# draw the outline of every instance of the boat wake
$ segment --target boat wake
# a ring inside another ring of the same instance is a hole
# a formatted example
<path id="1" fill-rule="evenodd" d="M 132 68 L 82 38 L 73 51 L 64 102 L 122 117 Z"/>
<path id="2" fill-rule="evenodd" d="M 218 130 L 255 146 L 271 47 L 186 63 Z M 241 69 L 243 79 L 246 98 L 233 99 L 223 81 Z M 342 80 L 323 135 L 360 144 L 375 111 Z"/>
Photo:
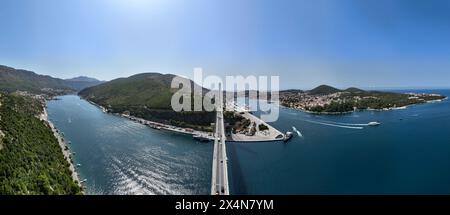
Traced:
<path id="1" fill-rule="evenodd" d="M 323 125 L 327 126 L 343 128 L 350 129 L 356 129 L 360 130 L 365 128 L 363 127 L 361 127 L 362 125 L 367 126 L 369 125 L 367 124 L 353 124 L 351 125 L 337 124 L 338 123 L 334 124 L 325 122 L 315 121 L 308 120 L 304 120 L 304 121 L 309 122 L 315 124 Z M 360 125 L 361 125 L 361 126 L 357 126 Z"/>
<path id="2" fill-rule="evenodd" d="M 364 126 L 370 126 L 369 123 L 344 123 L 340 122 L 328 121 L 323 121 L 321 122 L 328 123 L 337 125 L 350 126 L 355 126 L 359 127 Z"/>
<path id="3" fill-rule="evenodd" d="M 302 133 L 298 130 L 297 129 L 297 128 L 293 126 L 292 128 L 294 132 L 295 132 L 299 135 L 298 136 L 303 138 L 303 137 Z"/>

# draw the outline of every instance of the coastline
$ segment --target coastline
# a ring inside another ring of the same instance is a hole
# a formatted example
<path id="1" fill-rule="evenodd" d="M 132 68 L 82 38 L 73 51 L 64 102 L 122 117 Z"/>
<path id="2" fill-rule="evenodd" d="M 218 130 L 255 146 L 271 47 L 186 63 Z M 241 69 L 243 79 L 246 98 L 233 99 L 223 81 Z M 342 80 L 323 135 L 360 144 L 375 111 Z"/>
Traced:
<path id="1" fill-rule="evenodd" d="M 214 141 L 214 133 L 210 132 L 200 131 L 192 129 L 179 127 L 167 124 L 151 121 L 133 116 L 116 113 L 111 113 L 104 107 L 100 105 L 81 97 L 80 98 L 86 101 L 100 109 L 104 113 L 110 114 L 122 117 L 149 127 L 154 129 L 167 131 L 184 135 L 191 135 L 195 140 L 195 136 L 199 136 L 202 139 L 206 139 L 210 141 Z M 244 143 L 249 142 L 249 143 L 258 142 L 277 142 L 285 140 L 281 138 L 261 138 L 242 140 L 244 139 L 233 139 L 228 137 L 226 140 L 228 142 L 240 142 Z M 263 123 L 274 131 L 277 135 L 280 134 L 284 136 L 284 134 L 266 123 Z M 261 121 L 263 121 L 255 116 L 251 115 L 252 117 L 256 118 Z"/>
<path id="2" fill-rule="evenodd" d="M 69 149 L 68 150 L 68 146 L 59 132 L 53 124 L 48 118 L 48 113 L 46 107 L 44 107 L 44 112 L 40 115 L 40 119 L 46 122 L 49 126 L 58 142 L 64 157 L 68 163 L 70 171 L 71 171 L 73 180 L 80 186 L 81 190 L 82 193 L 85 194 L 82 183 L 81 184 L 80 178 L 73 163 L 71 159 L 71 153 Z"/>
<path id="3" fill-rule="evenodd" d="M 210 132 L 200 131 L 192 129 L 188 129 L 171 125 L 157 122 L 151 121 L 145 119 L 123 114 L 115 113 L 108 112 L 108 109 L 102 106 L 84 98 L 80 97 L 80 99 L 82 99 L 95 106 L 101 110 L 104 113 L 122 117 L 132 121 L 136 122 L 154 129 L 167 131 L 185 135 L 200 135 L 209 139 L 212 141 L 214 140 L 213 133 Z"/>
<path id="4" fill-rule="evenodd" d="M 357 109 L 352 111 L 342 112 L 318 112 L 310 111 L 303 109 L 290 107 L 283 105 L 280 102 L 280 106 L 285 108 L 299 111 L 311 114 L 318 115 L 342 115 L 366 111 L 373 111 L 377 112 L 388 111 L 403 110 L 413 106 L 426 104 L 430 104 L 442 102 L 449 99 L 446 97 L 442 99 L 431 100 L 421 103 L 412 104 L 404 106 L 392 108 L 374 109 L 370 108 L 364 109 Z"/>

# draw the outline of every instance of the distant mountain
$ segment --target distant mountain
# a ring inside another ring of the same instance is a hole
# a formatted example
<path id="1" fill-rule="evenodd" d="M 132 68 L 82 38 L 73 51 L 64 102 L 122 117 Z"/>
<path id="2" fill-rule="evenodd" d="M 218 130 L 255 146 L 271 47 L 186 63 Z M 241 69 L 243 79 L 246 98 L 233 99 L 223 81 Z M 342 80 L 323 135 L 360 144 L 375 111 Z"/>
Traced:
<path id="1" fill-rule="evenodd" d="M 363 93 L 367 91 L 363 90 L 362 90 L 358 88 L 354 87 L 352 87 L 345 89 L 344 92 L 355 93 Z"/>
<path id="2" fill-rule="evenodd" d="M 0 91 L 10 93 L 18 90 L 21 91 L 27 91 L 31 93 L 44 94 L 59 94 L 68 92 L 73 91 L 66 83 L 64 80 L 56 78 L 50 76 L 40 75 L 30 71 L 18 69 L 0 65 Z"/>
<path id="3" fill-rule="evenodd" d="M 287 90 L 283 90 L 279 92 L 281 93 L 304 93 L 304 91 L 303 90 L 295 89 L 291 89 Z"/>
<path id="4" fill-rule="evenodd" d="M 308 90 L 308 94 L 313 95 L 322 95 L 331 94 L 339 92 L 341 92 L 342 91 L 338 89 L 327 85 L 321 85 L 317 87 L 309 91 Z"/>
<path id="5" fill-rule="evenodd" d="M 118 113 L 129 112 L 131 115 L 149 120 L 180 126 L 193 128 L 201 130 L 206 130 L 201 127 L 210 127 L 210 123 L 214 122 L 214 113 L 200 112 L 174 112 L 171 107 L 171 101 L 172 95 L 179 89 L 172 89 L 171 86 L 172 79 L 177 76 L 170 74 L 148 73 L 134 75 L 127 78 L 120 78 L 93 87 L 87 88 L 79 92 L 80 96 L 106 108 L 111 112 Z M 190 81 L 192 87 L 194 83 Z"/>
<path id="6" fill-rule="evenodd" d="M 92 87 L 100 84 L 105 83 L 105 81 L 101 81 L 94 78 L 92 78 L 84 76 L 80 76 L 78 77 L 77 77 L 69 79 L 65 79 L 65 81 L 66 85 L 75 90 L 80 91 L 86 88 Z"/>
<path id="7" fill-rule="evenodd" d="M 65 79 L 66 81 L 77 82 L 101 82 L 97 79 L 84 76 L 80 76 L 78 77 L 77 77 L 69 79 Z"/>

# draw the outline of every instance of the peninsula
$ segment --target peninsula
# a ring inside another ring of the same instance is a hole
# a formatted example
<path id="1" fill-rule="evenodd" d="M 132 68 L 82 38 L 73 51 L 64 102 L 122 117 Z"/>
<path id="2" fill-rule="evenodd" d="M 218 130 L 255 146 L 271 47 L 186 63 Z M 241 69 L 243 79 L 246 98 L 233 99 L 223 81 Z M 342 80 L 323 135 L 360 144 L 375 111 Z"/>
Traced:
<path id="1" fill-rule="evenodd" d="M 350 88 L 342 90 L 326 85 L 322 85 L 309 91 L 293 90 L 280 91 L 280 104 L 283 106 L 313 113 L 328 114 L 339 114 L 362 110 L 386 110 L 401 109 L 410 105 L 428 103 L 426 102 L 440 101 L 448 97 L 436 94 L 414 93 L 400 93 L 376 91 L 367 91 L 356 88 Z"/>

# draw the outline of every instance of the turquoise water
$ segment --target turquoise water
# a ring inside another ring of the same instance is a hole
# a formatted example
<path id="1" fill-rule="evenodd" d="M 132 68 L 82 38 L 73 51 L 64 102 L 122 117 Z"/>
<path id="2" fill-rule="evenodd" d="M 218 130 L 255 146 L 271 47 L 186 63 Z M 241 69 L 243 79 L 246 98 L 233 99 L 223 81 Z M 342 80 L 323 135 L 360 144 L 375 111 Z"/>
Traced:
<path id="1" fill-rule="evenodd" d="M 229 171 L 232 194 L 450 194 L 450 112 L 450 101 L 446 101 L 438 103 L 413 106 L 403 110 L 379 112 L 361 112 L 340 116 L 318 116 L 284 108 L 280 110 L 280 120 L 271 124 L 283 132 L 295 128 L 300 131 L 303 137 L 296 136 L 287 144 L 281 143 L 228 143 Z M 191 137 L 155 130 L 113 115 L 103 113 L 97 108 L 75 96 L 63 96 L 61 100 L 48 102 L 49 117 L 72 143 L 70 149 L 76 152 L 75 161 L 83 165 L 78 168 L 82 178 L 87 178 L 87 191 L 91 194 L 209 194 L 213 144 L 194 142 Z M 383 124 L 378 127 L 363 126 L 372 121 L 378 121 Z M 450 95 L 450 91 L 426 91 Z"/>

